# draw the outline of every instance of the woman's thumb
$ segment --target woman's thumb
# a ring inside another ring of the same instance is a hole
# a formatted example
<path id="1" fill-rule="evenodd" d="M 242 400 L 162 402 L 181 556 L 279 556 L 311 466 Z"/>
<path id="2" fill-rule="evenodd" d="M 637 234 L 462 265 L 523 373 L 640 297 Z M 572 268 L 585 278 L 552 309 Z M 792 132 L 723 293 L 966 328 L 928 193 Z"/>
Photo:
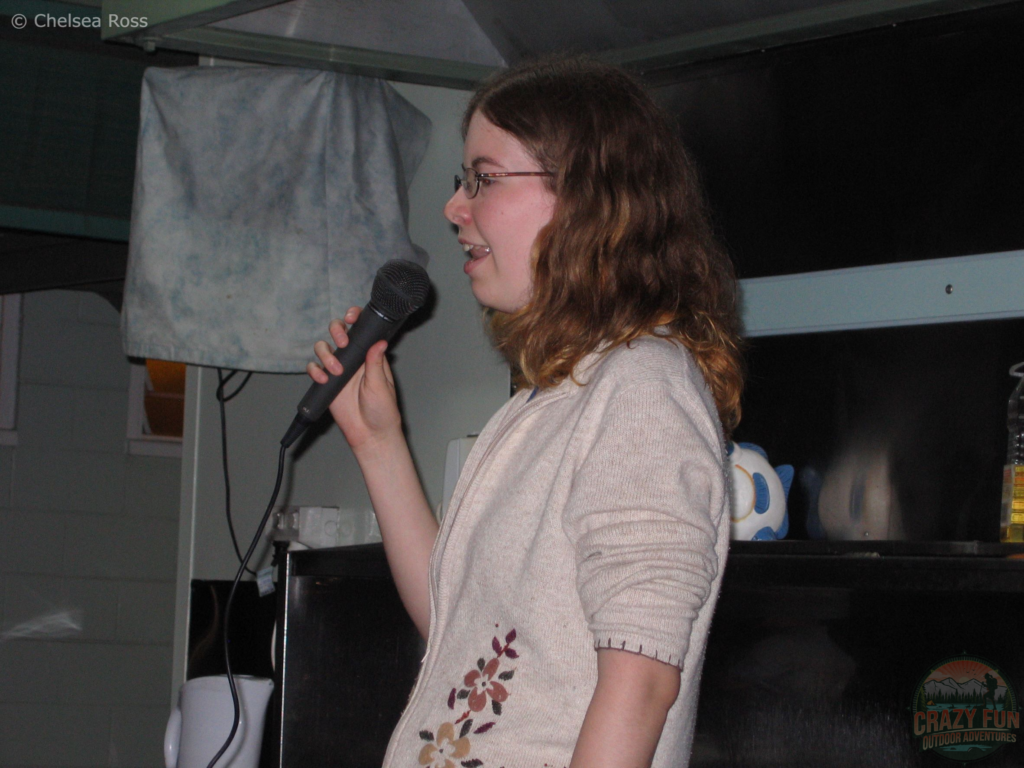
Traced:
<path id="1" fill-rule="evenodd" d="M 384 372 L 385 354 L 388 344 L 387 340 L 381 340 L 372 345 L 367 352 L 365 363 L 365 376 L 369 379 L 371 383 L 378 384 L 387 379 Z"/>

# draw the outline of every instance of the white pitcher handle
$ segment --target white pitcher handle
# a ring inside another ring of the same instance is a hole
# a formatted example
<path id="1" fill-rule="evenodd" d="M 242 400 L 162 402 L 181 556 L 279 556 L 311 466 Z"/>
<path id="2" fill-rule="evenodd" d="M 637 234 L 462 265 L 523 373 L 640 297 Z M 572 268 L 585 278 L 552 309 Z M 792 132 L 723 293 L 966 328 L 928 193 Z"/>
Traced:
<path id="1" fill-rule="evenodd" d="M 172 710 L 169 717 L 165 732 L 164 743 L 164 756 L 166 768 L 176 768 L 178 760 L 178 756 L 180 744 L 182 717 L 180 705 L 176 705 Z"/>

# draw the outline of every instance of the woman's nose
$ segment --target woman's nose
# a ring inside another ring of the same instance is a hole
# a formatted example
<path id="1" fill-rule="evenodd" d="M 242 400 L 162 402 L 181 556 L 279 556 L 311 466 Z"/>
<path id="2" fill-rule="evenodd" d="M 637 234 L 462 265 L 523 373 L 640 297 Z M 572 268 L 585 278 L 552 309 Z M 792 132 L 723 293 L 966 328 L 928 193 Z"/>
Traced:
<path id="1" fill-rule="evenodd" d="M 464 191 L 460 187 L 452 196 L 445 205 L 443 210 L 445 218 L 454 224 L 461 226 L 466 224 L 469 219 L 469 211 L 468 200 L 465 195 Z"/>

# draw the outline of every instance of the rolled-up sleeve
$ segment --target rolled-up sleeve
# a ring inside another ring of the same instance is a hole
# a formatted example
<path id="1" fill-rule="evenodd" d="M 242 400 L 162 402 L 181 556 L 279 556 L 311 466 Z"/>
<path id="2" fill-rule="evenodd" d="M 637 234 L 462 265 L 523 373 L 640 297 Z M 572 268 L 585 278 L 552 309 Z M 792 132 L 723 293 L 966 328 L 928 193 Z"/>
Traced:
<path id="1" fill-rule="evenodd" d="M 685 387 L 669 380 L 636 385 L 612 397 L 583 434 L 563 519 L 563 529 L 575 547 L 578 591 L 586 619 L 594 636 L 595 647 L 620 649 L 639 653 L 682 668 L 694 619 L 711 594 L 720 568 L 716 550 L 727 499 L 722 442 L 717 416 L 708 410 L 708 402 L 688 380 Z"/>

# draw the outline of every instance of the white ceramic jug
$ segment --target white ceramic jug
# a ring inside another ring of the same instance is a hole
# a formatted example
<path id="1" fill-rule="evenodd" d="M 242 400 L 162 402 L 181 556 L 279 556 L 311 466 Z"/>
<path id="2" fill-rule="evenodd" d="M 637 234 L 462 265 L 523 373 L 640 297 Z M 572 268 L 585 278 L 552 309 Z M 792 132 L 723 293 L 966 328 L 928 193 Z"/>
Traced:
<path id="1" fill-rule="evenodd" d="M 164 751 L 166 768 L 206 768 L 213 757 L 220 749 L 229 735 L 233 719 L 233 705 L 226 675 L 194 678 L 181 686 L 178 704 L 171 713 L 165 734 Z M 240 724 L 230 746 L 218 761 L 215 768 L 258 768 L 266 708 L 274 686 L 270 679 L 234 674 L 240 709 Z"/>

